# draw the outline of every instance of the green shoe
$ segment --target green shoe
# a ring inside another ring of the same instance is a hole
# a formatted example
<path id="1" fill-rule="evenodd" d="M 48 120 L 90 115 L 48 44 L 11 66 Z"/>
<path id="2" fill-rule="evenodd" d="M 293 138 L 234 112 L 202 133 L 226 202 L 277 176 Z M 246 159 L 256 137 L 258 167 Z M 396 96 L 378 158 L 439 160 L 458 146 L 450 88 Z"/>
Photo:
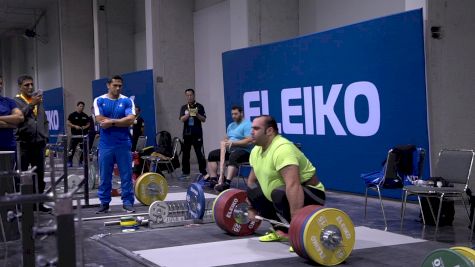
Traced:
<path id="1" fill-rule="evenodd" d="M 289 252 L 291 253 L 295 253 L 295 252 L 292 246 L 289 247 Z"/>
<path id="2" fill-rule="evenodd" d="M 274 231 L 269 231 L 271 232 L 267 232 L 264 236 L 259 237 L 259 241 L 262 242 L 285 242 L 289 240 L 289 238 L 284 236 L 280 236 Z"/>

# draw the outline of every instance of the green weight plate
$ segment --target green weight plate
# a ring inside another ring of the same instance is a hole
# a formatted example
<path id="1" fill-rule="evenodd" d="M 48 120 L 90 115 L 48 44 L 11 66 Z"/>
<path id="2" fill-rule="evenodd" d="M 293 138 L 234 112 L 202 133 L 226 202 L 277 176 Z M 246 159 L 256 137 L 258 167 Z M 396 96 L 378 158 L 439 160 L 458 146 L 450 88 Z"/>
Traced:
<path id="1" fill-rule="evenodd" d="M 461 267 L 473 267 L 473 265 L 466 257 L 459 253 L 453 250 L 449 249 L 436 249 L 427 255 L 424 260 L 421 266 L 424 267 L 456 267 L 454 266 Z"/>

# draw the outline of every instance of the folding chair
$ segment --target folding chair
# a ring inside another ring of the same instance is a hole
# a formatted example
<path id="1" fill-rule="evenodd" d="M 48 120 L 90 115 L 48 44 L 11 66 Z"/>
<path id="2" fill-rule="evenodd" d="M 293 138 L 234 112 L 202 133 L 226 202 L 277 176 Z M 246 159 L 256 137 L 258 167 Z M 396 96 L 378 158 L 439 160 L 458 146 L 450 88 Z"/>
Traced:
<path id="1" fill-rule="evenodd" d="M 475 154 L 474 150 L 454 149 L 442 149 L 439 153 L 436 167 L 434 173 L 436 177 L 441 177 L 454 186 L 455 187 L 427 187 L 416 185 L 405 186 L 403 189 L 404 193 L 403 198 L 401 218 L 401 229 L 403 225 L 404 215 L 408 195 L 417 195 L 424 223 L 425 223 L 420 197 L 433 198 L 439 198 L 439 206 L 436 217 L 430 204 L 431 213 L 436 225 L 435 233 L 437 233 L 444 198 L 461 198 L 466 210 L 468 218 L 470 218 L 466 204 L 464 200 L 464 194 L 468 187 L 470 175 Z"/>
<path id="2" fill-rule="evenodd" d="M 175 137 L 172 142 L 172 157 L 168 157 L 144 156 L 142 157 L 147 163 L 148 161 L 151 167 L 150 170 L 156 172 L 159 167 L 159 165 L 165 165 L 165 168 L 166 166 L 168 172 L 174 177 L 176 176 L 174 174 L 175 168 L 172 162 L 179 158 L 181 151 L 179 151 L 179 147 L 181 143 L 181 140 L 177 137 Z M 142 171 L 143 173 L 143 168 Z"/>
<path id="3" fill-rule="evenodd" d="M 422 176 L 424 166 L 425 154 L 425 150 L 422 148 L 418 148 L 413 145 L 406 145 L 402 146 L 397 146 L 389 150 L 384 165 L 383 170 L 374 172 L 361 174 L 361 178 L 365 181 L 365 193 L 364 216 L 366 220 L 367 210 L 368 189 L 369 190 L 377 191 L 385 226 L 385 231 L 388 229 L 387 220 L 382 199 L 381 192 L 384 189 L 395 189 L 399 190 L 403 188 L 405 181 L 410 181 L 418 179 Z"/>

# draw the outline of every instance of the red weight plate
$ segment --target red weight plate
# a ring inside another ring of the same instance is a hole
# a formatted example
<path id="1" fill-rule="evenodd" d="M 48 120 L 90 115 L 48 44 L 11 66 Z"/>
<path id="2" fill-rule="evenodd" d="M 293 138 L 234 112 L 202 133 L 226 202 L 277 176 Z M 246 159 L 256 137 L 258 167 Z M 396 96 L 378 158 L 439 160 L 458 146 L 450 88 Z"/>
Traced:
<path id="1" fill-rule="evenodd" d="M 233 193 L 235 189 L 229 189 L 227 190 L 222 192 L 218 197 L 215 203 L 214 208 L 214 214 L 215 222 L 219 227 L 227 232 L 228 231 L 223 221 L 222 209 L 225 204 L 226 200 L 229 198 L 229 194 L 233 194 Z"/>
<path id="2" fill-rule="evenodd" d="M 304 227 L 306 222 L 310 216 L 323 207 L 318 205 L 310 205 L 304 207 L 298 211 L 292 220 L 290 225 L 289 234 L 291 242 L 295 252 L 300 256 L 306 259 L 310 259 L 309 258 L 305 251 L 304 246 L 302 231 L 303 227 Z"/>
<path id="3" fill-rule="evenodd" d="M 221 217 L 223 216 L 217 216 L 217 208 L 224 204 L 222 204 L 222 196 L 223 196 L 229 193 L 230 190 L 229 189 L 220 193 L 217 197 L 214 202 L 213 211 L 213 215 L 215 222 L 220 228 L 224 230 L 224 226 L 223 228 L 222 223 Z"/>
<path id="4" fill-rule="evenodd" d="M 230 189 L 229 192 L 220 197 L 217 207 L 215 207 L 215 216 L 219 218 L 220 223 L 218 224 L 222 229 L 231 234 L 239 236 L 249 235 L 255 232 L 259 225 L 260 225 L 260 221 L 249 221 L 248 223 L 242 224 L 235 221 L 234 214 L 234 209 L 240 204 L 246 202 L 247 193 L 245 191 L 236 189 Z"/>
<path id="5" fill-rule="evenodd" d="M 290 242 L 295 252 L 299 255 L 301 255 L 298 239 L 299 235 L 295 234 L 298 230 L 301 223 L 305 217 L 304 211 L 303 213 L 300 209 L 298 213 L 293 216 L 290 226 L 289 231 L 289 236 Z"/>
<path id="6" fill-rule="evenodd" d="M 303 211 L 301 210 L 292 218 L 289 230 L 289 236 L 291 244 L 295 252 L 300 256 L 302 256 L 302 254 L 299 245 L 299 235 L 297 234 L 300 226 L 305 218 L 305 212 L 301 212 Z"/>
<path id="7" fill-rule="evenodd" d="M 304 258 L 309 259 L 311 259 L 307 252 L 305 248 L 305 236 L 304 232 L 310 218 L 318 211 L 324 207 L 317 205 L 310 205 L 306 214 L 305 218 L 299 227 L 299 235 L 298 233 L 299 239 L 299 245 Z"/>

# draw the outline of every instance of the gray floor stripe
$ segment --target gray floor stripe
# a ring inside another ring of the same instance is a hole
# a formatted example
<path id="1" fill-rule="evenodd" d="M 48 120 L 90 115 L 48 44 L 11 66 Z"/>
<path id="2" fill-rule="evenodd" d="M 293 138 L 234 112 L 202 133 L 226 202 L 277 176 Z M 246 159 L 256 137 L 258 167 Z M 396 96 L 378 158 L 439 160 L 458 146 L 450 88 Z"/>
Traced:
<path id="1" fill-rule="evenodd" d="M 297 257 L 296 253 L 289 253 L 289 244 L 275 242 L 265 243 L 260 243 L 256 237 L 242 239 L 196 244 L 163 248 L 134 251 L 144 258 L 161 266 L 215 266 L 235 264 L 270 260 L 286 258 Z M 355 250 L 376 247 L 380 247 L 412 243 L 423 242 L 427 240 L 414 238 L 402 235 L 369 228 L 360 226 L 355 228 L 356 236 Z"/>

